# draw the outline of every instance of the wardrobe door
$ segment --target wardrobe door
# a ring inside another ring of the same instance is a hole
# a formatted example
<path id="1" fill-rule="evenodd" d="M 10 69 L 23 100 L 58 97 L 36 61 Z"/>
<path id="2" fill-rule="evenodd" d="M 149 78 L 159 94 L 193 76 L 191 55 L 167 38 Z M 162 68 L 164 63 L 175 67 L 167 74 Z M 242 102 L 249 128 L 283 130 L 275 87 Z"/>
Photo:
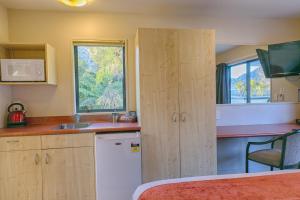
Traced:
<path id="1" fill-rule="evenodd" d="M 216 105 L 215 90 L 215 38 L 214 31 L 210 30 L 179 30 L 179 59 L 180 64 L 179 71 L 179 85 L 180 119 L 180 142 L 181 164 L 181 177 L 205 175 L 216 174 L 216 126 L 215 109 Z"/>
<path id="2" fill-rule="evenodd" d="M 178 78 L 178 72 L 179 68 L 178 61 L 178 34 L 176 30 L 156 29 L 139 29 L 136 40 L 137 76 L 138 113 L 142 129 L 142 162 L 143 182 L 147 182 L 155 180 L 180 177 L 179 133 Z"/>

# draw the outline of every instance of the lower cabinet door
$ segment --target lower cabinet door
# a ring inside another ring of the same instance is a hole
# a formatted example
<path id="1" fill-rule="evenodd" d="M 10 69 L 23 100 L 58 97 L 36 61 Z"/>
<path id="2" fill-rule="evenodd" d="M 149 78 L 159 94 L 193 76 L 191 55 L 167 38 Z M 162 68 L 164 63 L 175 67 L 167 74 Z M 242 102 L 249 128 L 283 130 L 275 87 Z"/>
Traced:
<path id="1" fill-rule="evenodd" d="M 18 151 L 4 152 L 0 152 L 0 200 L 42 200 L 42 178 L 41 155 L 41 150 L 29 150 L 27 151 Z"/>
<path id="2" fill-rule="evenodd" d="M 43 173 L 43 200 L 95 200 L 95 175 L 94 152 L 94 147 L 81 147 L 79 148 L 74 148 L 54 149 L 42 150 L 43 163 L 42 167 Z"/>

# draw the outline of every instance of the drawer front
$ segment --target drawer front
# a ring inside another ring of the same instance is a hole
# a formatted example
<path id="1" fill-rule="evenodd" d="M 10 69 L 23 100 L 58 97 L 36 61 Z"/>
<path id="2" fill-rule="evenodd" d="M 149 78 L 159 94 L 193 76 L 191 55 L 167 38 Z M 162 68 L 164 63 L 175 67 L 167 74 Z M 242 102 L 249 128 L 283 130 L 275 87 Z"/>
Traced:
<path id="1" fill-rule="evenodd" d="M 28 150 L 36 150 L 41 149 L 41 137 L 39 136 L 21 136 L 19 137 L 0 137 L 0 151 L 9 151 Z"/>
<path id="2" fill-rule="evenodd" d="M 93 133 L 83 133 L 81 134 L 72 134 L 56 135 L 52 135 L 42 136 L 42 149 L 62 148 L 81 147 L 93 147 L 94 145 L 94 138 L 95 134 Z"/>

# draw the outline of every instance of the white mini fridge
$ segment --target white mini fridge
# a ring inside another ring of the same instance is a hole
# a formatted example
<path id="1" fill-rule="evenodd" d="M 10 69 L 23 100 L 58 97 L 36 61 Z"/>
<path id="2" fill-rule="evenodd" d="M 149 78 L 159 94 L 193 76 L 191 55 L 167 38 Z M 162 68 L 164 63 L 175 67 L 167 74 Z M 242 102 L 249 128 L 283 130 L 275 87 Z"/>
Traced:
<path id="1" fill-rule="evenodd" d="M 96 188 L 97 200 L 132 200 L 132 195 L 137 187 L 141 184 L 141 141 L 139 132 L 127 132 L 129 133 L 101 134 L 96 135 L 96 150 L 95 154 L 96 158 Z"/>

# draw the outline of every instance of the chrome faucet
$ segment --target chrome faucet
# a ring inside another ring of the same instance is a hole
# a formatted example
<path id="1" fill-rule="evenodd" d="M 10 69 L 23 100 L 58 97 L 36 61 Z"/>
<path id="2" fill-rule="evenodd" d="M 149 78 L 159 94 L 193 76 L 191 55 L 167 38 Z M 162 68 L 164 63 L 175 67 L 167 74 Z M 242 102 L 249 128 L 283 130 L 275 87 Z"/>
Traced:
<path id="1" fill-rule="evenodd" d="M 79 114 L 75 114 L 74 117 L 75 123 L 79 123 L 80 121 L 80 115 Z"/>

